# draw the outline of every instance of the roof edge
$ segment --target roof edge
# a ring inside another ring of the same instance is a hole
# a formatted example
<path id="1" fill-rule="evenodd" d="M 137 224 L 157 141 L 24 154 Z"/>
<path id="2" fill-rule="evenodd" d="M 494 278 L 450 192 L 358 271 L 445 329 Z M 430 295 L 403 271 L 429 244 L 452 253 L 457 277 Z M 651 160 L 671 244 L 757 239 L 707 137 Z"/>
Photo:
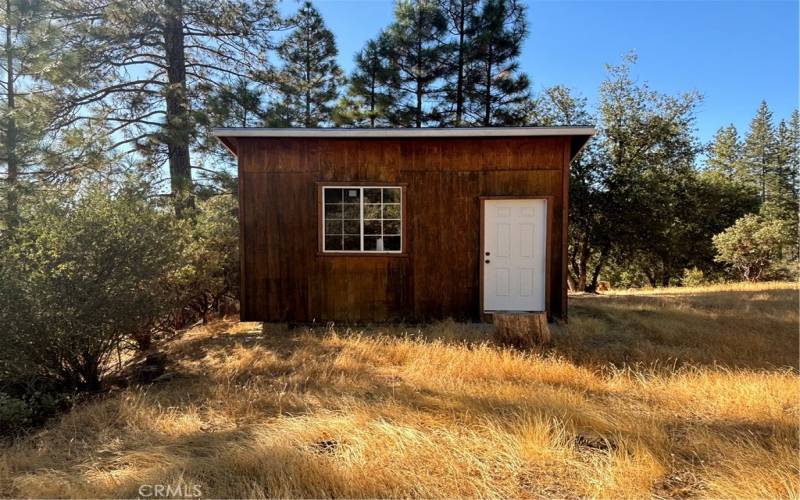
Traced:
<path id="1" fill-rule="evenodd" d="M 212 135 L 220 138 L 225 137 L 309 138 L 404 138 L 427 137 L 435 138 L 458 137 L 502 137 L 593 136 L 596 132 L 593 126 L 566 126 L 564 127 L 485 127 L 463 128 L 216 128 L 212 129 Z"/>

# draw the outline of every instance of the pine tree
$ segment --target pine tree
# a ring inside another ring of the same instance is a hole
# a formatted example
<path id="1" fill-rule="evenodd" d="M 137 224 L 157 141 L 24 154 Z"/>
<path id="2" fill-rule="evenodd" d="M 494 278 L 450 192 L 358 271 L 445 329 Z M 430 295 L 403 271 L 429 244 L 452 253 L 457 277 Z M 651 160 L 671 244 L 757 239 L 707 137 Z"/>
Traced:
<path id="1" fill-rule="evenodd" d="M 168 163 L 170 182 L 177 214 L 194 205 L 192 169 L 199 167 L 191 161 L 191 152 L 198 144 L 198 122 L 204 119 L 206 97 L 222 83 L 238 78 L 258 80 L 270 76 L 267 54 L 273 47 L 271 39 L 274 32 L 283 28 L 273 0 L 226 0 L 62 0 L 62 10 L 70 16 L 75 35 L 67 44 L 82 54 L 83 73 L 92 84 L 91 88 L 69 98 L 71 105 L 89 112 L 73 119 L 100 119 L 108 124 L 107 136 L 112 138 L 110 149 L 119 154 L 146 159 L 150 167 L 158 170 L 163 163 Z"/>
<path id="2" fill-rule="evenodd" d="M 785 126 L 785 130 L 779 134 L 781 160 L 783 164 L 794 199 L 797 200 L 800 195 L 800 112 L 796 108 L 792 113 L 789 121 Z"/>
<path id="3" fill-rule="evenodd" d="M 245 127 L 262 126 L 265 115 L 263 99 L 263 90 L 244 78 L 239 78 L 230 83 L 222 81 L 206 100 L 204 113 L 198 117 L 198 125 L 210 129 L 216 127 Z M 201 140 L 197 147 L 198 157 L 204 160 L 203 164 L 213 164 L 219 168 L 207 169 L 198 166 L 205 178 L 218 187 L 226 184 L 235 168 L 235 159 L 221 142 L 211 134 L 209 129 L 209 133 L 199 134 L 205 140 Z M 227 172 L 218 167 L 229 167 Z"/>
<path id="4" fill-rule="evenodd" d="M 64 61 L 68 54 L 59 47 L 64 25 L 56 11 L 57 5 L 45 0 L 34 2 L 19 0 L 4 0 L 0 5 L 0 20 L 2 63 L 4 77 L 0 87 L 1 102 L 0 107 L 0 157 L 5 165 L 5 174 L 0 190 L 4 194 L 5 201 L 0 212 L 7 228 L 12 229 L 18 224 L 18 199 L 26 180 L 30 180 L 30 169 L 35 165 L 38 173 L 44 172 L 43 159 L 46 136 L 51 147 L 59 133 L 55 126 L 54 118 L 58 103 L 53 86 L 75 84 L 68 79 L 69 69 Z"/>
<path id="5" fill-rule="evenodd" d="M 349 87 L 347 95 L 341 99 L 336 108 L 334 121 L 339 125 L 376 127 L 388 124 L 388 116 L 394 103 L 394 99 L 387 85 L 390 79 L 391 71 L 388 67 L 384 48 L 380 47 L 379 40 L 370 40 L 362 50 L 355 55 L 355 67 L 349 79 Z"/>
<path id="6" fill-rule="evenodd" d="M 776 169 L 776 140 L 772 114 L 766 102 L 762 101 L 751 123 L 750 128 L 743 145 L 743 160 L 748 182 L 752 183 L 758 190 L 762 202 L 766 202 L 770 195 L 769 188 L 769 179 Z"/>
<path id="7" fill-rule="evenodd" d="M 789 220 L 797 219 L 798 201 L 797 184 L 798 153 L 797 123 L 791 123 L 797 120 L 797 112 L 795 111 L 789 123 L 782 119 L 777 127 L 776 164 L 775 170 L 768 176 L 768 185 L 771 196 L 770 202 L 783 214 L 782 218 Z"/>
<path id="8" fill-rule="evenodd" d="M 471 24 L 477 19 L 476 13 L 481 0 L 440 0 L 441 7 L 447 19 L 448 29 L 452 38 L 452 48 L 450 70 L 447 78 L 445 99 L 448 107 L 444 122 L 459 127 L 464 125 L 466 72 L 470 59 L 470 53 L 476 31 Z"/>
<path id="9" fill-rule="evenodd" d="M 260 125 L 264 114 L 262 99 L 262 93 L 252 87 L 249 81 L 239 78 L 230 84 L 222 84 L 210 96 L 207 101 L 209 120 L 217 127 L 250 127 Z"/>
<path id="10" fill-rule="evenodd" d="M 527 75 L 520 72 L 518 59 L 521 51 L 521 45 L 527 35 L 527 26 L 524 6 L 515 0 L 486 0 L 478 14 L 474 15 L 470 23 L 472 41 L 465 81 L 465 112 L 468 121 L 476 125 L 487 126 L 518 125 L 524 120 L 524 106 L 529 100 L 529 81 Z"/>
<path id="11" fill-rule="evenodd" d="M 315 127 L 331 121 L 332 102 L 337 96 L 339 86 L 342 82 L 342 72 L 336 60 L 338 54 L 333 33 L 326 26 L 320 13 L 307 1 L 292 19 L 295 29 L 278 47 L 278 53 L 284 64 L 279 79 L 280 94 L 287 112 L 286 117 L 292 126 Z"/>
<path id="12" fill-rule="evenodd" d="M 709 146 L 706 162 L 706 170 L 716 172 L 731 178 L 737 177 L 742 175 L 742 146 L 735 126 L 732 124 L 728 126 L 720 128 Z"/>
<path id="13" fill-rule="evenodd" d="M 385 48 L 389 66 L 393 70 L 387 82 L 396 103 L 389 118 L 393 125 L 404 127 L 418 127 L 439 122 L 441 115 L 437 105 L 443 91 L 442 78 L 447 72 L 452 47 L 447 38 L 447 21 L 439 4 L 432 0 L 400 0 L 396 5 L 393 22 L 381 36 L 381 43 Z"/>
<path id="14" fill-rule="evenodd" d="M 782 197 L 787 196 L 793 197 L 793 190 L 790 164 L 792 160 L 792 139 L 789 126 L 785 120 L 781 120 L 776 129 L 776 147 L 775 170 L 769 178 L 770 190 L 774 196 Z"/>

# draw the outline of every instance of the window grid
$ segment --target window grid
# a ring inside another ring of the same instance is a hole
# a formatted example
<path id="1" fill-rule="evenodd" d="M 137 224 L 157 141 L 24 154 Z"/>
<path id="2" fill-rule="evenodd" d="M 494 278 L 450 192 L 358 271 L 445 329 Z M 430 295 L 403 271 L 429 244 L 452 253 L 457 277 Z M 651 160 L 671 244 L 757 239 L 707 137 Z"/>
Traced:
<path id="1" fill-rule="evenodd" d="M 323 186 L 322 191 L 323 218 L 322 245 L 324 253 L 345 253 L 349 252 L 368 253 L 402 253 L 403 249 L 402 223 L 402 187 L 398 186 Z M 347 248 L 346 238 L 354 235 L 345 229 L 346 222 L 353 220 L 347 218 L 346 205 L 356 204 L 347 202 L 351 196 L 348 190 L 358 190 L 357 200 L 359 207 L 359 249 Z M 380 223 L 380 233 L 365 234 L 365 205 L 377 205 L 379 209 L 378 218 L 371 218 L 367 221 Z M 367 203 L 365 190 L 379 190 L 380 198 L 377 203 Z M 340 234 L 328 232 L 329 222 L 340 222 Z M 339 248 L 328 249 L 328 242 L 331 237 L 340 237 Z M 386 233 L 386 222 L 397 222 L 396 233 Z M 336 218 L 329 218 L 329 206 L 339 206 L 341 210 L 335 211 L 340 215 Z M 366 237 L 375 238 L 375 249 L 365 249 L 365 241 Z M 385 193 L 390 190 L 396 192 L 396 201 L 387 201 Z M 397 249 L 386 249 L 387 237 L 391 239 L 391 243 L 397 244 Z M 387 205 L 391 205 L 396 213 L 387 214 Z M 340 199 L 330 202 L 329 193 L 333 199 L 337 197 L 336 190 Z M 379 241 L 383 248 L 378 248 Z"/>

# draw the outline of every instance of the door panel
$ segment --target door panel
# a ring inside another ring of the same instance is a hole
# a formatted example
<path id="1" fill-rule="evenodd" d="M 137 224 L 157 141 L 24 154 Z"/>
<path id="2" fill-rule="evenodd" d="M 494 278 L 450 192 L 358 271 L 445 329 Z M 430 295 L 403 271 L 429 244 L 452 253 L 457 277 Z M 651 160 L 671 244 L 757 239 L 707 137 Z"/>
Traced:
<path id="1" fill-rule="evenodd" d="M 482 252 L 484 279 L 483 302 L 485 311 L 545 311 L 547 201 L 542 199 L 527 199 L 507 200 L 485 200 L 484 212 L 484 247 Z"/>

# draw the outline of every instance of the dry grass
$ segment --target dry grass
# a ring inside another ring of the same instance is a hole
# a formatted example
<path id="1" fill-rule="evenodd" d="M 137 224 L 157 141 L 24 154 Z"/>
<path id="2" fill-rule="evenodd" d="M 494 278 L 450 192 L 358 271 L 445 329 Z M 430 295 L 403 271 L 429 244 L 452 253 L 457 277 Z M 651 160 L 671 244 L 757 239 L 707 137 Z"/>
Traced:
<path id="1" fill-rule="evenodd" d="M 798 363 L 798 287 L 772 284 L 574 298 L 568 332 L 557 333 L 554 348 L 542 353 L 519 353 L 485 343 L 486 328 L 445 322 L 419 329 L 394 326 L 361 331 L 260 329 L 258 324 L 218 324 L 194 331 L 170 347 L 177 376 L 170 382 L 126 390 L 77 408 L 46 428 L 4 448 L 0 460 L 0 495 L 43 497 L 133 497 L 141 484 L 197 485 L 208 497 L 696 497 L 755 498 L 800 497 L 798 474 L 798 418 L 800 414 Z"/>

